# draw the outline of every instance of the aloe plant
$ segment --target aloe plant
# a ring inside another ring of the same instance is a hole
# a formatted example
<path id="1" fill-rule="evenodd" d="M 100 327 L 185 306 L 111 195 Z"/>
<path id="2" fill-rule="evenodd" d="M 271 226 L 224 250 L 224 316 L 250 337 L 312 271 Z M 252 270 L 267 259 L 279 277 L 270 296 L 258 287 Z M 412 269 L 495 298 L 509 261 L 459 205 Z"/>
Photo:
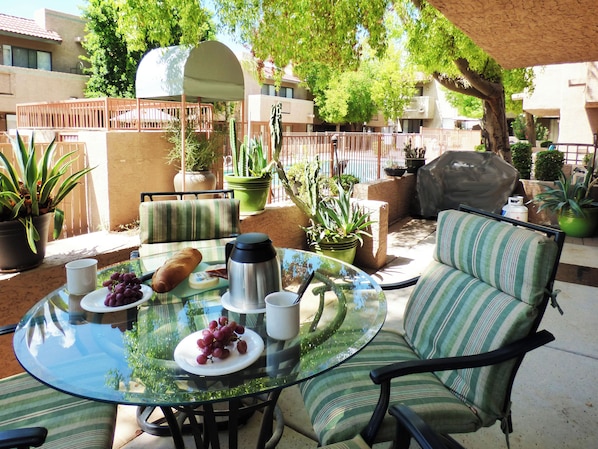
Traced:
<path id="1" fill-rule="evenodd" d="M 37 253 L 35 242 L 40 239 L 39 233 L 33 224 L 33 218 L 47 213 L 54 213 L 54 223 L 53 238 L 59 238 L 64 220 L 64 213 L 58 206 L 74 188 L 82 177 L 94 168 L 86 168 L 64 177 L 74 161 L 72 156 L 75 152 L 69 152 L 53 162 L 56 146 L 55 139 L 50 143 L 38 161 L 33 134 L 27 147 L 18 132 L 15 138 L 10 138 L 16 162 L 13 166 L 5 154 L 0 153 L 0 221 L 18 220 L 24 225 L 29 246 L 33 252 Z"/>

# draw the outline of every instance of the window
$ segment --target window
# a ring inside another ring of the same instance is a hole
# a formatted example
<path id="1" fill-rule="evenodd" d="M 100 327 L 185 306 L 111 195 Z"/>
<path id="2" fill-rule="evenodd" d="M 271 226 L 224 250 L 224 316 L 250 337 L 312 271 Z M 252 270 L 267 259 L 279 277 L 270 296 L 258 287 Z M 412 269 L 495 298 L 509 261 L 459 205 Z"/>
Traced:
<path id="1" fill-rule="evenodd" d="M 48 52 L 29 49 L 7 45 L 3 45 L 3 64 L 11 66 L 30 68 L 50 71 L 52 70 L 51 57 L 51 53 Z"/>
<path id="2" fill-rule="evenodd" d="M 261 90 L 262 95 L 277 96 L 287 98 L 293 98 L 293 88 L 287 87 L 281 87 L 277 93 L 274 85 L 269 85 L 263 84 Z"/>

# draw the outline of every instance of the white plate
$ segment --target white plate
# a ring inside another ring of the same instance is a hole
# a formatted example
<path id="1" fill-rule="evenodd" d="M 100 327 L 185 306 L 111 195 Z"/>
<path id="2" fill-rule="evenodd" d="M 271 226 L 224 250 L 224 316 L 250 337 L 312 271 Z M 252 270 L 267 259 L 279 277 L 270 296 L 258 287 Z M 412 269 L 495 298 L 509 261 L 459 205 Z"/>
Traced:
<path id="1" fill-rule="evenodd" d="M 223 294 L 221 298 L 221 302 L 224 308 L 230 311 L 242 314 L 252 314 L 265 313 L 267 308 L 253 309 L 243 309 L 239 308 L 231 303 L 230 299 L 230 295 L 228 291 Z"/>
<path id="2" fill-rule="evenodd" d="M 247 350 L 246 354 L 240 355 L 236 349 L 231 350 L 229 357 L 223 360 L 215 358 L 203 365 L 197 363 L 196 358 L 200 354 L 200 350 L 197 344 L 197 340 L 202 337 L 202 331 L 195 332 L 184 338 L 176 347 L 174 353 L 174 359 L 178 366 L 189 373 L 207 376 L 216 376 L 228 374 L 241 370 L 249 366 L 257 360 L 262 353 L 264 348 L 264 343 L 262 339 L 258 334 L 251 330 L 245 328 L 245 332 L 240 337 L 247 342 Z"/>
<path id="3" fill-rule="evenodd" d="M 126 305 L 111 307 L 103 305 L 109 289 L 106 287 L 101 288 L 90 293 L 81 299 L 81 307 L 86 311 L 98 313 L 105 313 L 125 310 L 136 307 L 141 304 L 149 300 L 153 294 L 153 290 L 147 285 L 141 283 L 141 290 L 143 293 L 143 297 L 137 301 Z"/>

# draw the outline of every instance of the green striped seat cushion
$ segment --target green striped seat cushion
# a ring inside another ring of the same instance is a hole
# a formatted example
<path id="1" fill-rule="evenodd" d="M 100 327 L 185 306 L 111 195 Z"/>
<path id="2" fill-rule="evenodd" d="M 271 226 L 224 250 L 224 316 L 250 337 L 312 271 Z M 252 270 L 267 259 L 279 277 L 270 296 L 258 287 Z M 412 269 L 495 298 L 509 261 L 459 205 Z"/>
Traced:
<path id="1" fill-rule="evenodd" d="M 396 333 L 383 330 L 364 349 L 347 361 L 325 373 L 301 384 L 300 388 L 306 408 L 314 429 L 322 445 L 326 445 L 350 440 L 363 430 L 369 421 L 379 396 L 379 387 L 372 382 L 369 376 L 371 370 L 396 361 L 419 359 L 402 337 Z M 391 395 L 391 403 L 404 403 L 414 409 L 426 422 L 433 423 L 438 431 L 450 431 L 470 432 L 481 427 L 481 421 L 474 411 L 456 397 L 431 372 L 406 376 L 393 380 Z M 376 441 L 392 441 L 395 428 L 394 418 L 387 414 Z M 355 442 L 351 442 L 349 447 L 354 447 Z"/>
<path id="2" fill-rule="evenodd" d="M 45 427 L 48 431 L 46 442 L 42 447 L 46 449 L 68 449 L 72 448 L 103 449 L 112 447 L 116 415 L 116 405 L 85 400 L 59 392 L 42 384 L 26 373 L 22 373 L 0 380 L 0 430 L 16 429 L 26 427 Z"/>
<path id="3" fill-rule="evenodd" d="M 439 212 L 437 223 L 437 237 L 434 258 L 438 261 L 469 274 L 510 295 L 535 306 L 541 301 L 557 255 L 557 246 L 555 242 L 544 235 L 505 223 L 487 219 L 473 214 L 450 210 Z"/>
<path id="4" fill-rule="evenodd" d="M 144 202 L 140 203 L 139 211 L 140 219 L 140 245 L 157 243 L 178 242 L 224 238 L 236 235 L 240 232 L 239 211 L 239 201 L 235 199 L 222 199 L 172 200 Z"/>

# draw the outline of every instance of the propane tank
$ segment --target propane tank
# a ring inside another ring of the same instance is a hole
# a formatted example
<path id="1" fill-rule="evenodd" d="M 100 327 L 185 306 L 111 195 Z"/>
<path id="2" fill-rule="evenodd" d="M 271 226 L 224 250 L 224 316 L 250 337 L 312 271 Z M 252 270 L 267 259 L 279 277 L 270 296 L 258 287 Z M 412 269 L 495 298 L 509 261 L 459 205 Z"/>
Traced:
<path id="1" fill-rule="evenodd" d="M 503 211 L 505 211 L 504 216 L 521 221 L 528 222 L 528 211 L 527 207 L 523 203 L 523 196 L 516 196 L 514 197 L 509 197 L 507 205 L 503 207 Z"/>

